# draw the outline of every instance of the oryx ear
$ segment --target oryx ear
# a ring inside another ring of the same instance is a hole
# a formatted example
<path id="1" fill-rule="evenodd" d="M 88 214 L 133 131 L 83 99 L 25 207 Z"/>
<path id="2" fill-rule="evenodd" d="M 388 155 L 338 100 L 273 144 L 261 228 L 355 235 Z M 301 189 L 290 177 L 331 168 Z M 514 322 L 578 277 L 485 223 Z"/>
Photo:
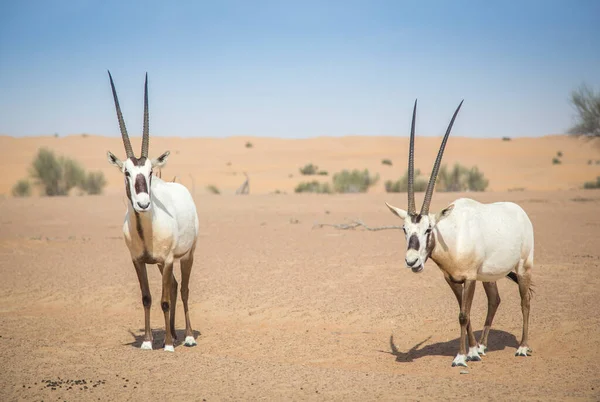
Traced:
<path id="1" fill-rule="evenodd" d="M 123 169 L 123 162 L 120 160 L 113 154 L 109 151 L 107 151 L 107 155 L 109 163 L 115 166 L 121 170 Z"/>
<path id="2" fill-rule="evenodd" d="M 163 167 L 166 163 L 167 159 L 170 154 L 170 151 L 166 151 L 156 159 L 152 160 L 151 165 L 152 163 L 152 168 L 161 167 Z"/>
<path id="3" fill-rule="evenodd" d="M 444 209 L 433 216 L 432 215 L 434 214 L 430 214 L 430 220 L 433 218 L 435 224 L 439 223 L 442 220 L 449 216 L 454 207 L 454 204 L 450 204 L 449 206 Z"/>
<path id="4" fill-rule="evenodd" d="M 390 209 L 390 211 L 399 217 L 403 219 L 405 219 L 407 215 L 407 213 L 405 210 L 395 207 L 391 205 L 386 202 L 386 206 Z"/>

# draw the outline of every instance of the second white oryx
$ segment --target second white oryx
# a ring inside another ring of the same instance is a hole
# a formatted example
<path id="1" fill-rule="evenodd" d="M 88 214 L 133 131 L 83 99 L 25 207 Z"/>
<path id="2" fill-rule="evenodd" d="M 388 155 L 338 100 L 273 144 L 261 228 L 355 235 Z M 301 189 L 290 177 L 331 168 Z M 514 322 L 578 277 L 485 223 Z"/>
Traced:
<path id="1" fill-rule="evenodd" d="M 462 198 L 456 200 L 436 214 L 428 213 L 446 142 L 462 103 L 456 109 L 445 134 L 435 162 L 420 212 L 416 213 L 413 182 L 414 178 L 414 134 L 417 102 L 415 101 L 412 119 L 408 168 L 408 211 L 386 204 L 392 212 L 404 220 L 403 228 L 407 243 L 405 265 L 416 273 L 421 272 L 429 257 L 437 264 L 456 297 L 460 308 L 459 319 L 461 330 L 459 351 L 451 366 L 467 366 L 466 361 L 480 361 L 480 355 L 485 355 L 490 328 L 500 301 L 496 281 L 506 276 L 518 283 L 523 317 L 523 332 L 516 356 L 528 356 L 531 352 L 528 343 L 528 325 L 531 291 L 531 273 L 534 255 L 534 236 L 532 223 L 522 208 L 512 202 L 502 202 L 483 204 L 471 199 Z M 470 312 L 476 281 L 482 281 L 488 300 L 488 309 L 484 329 L 477 344 L 470 320 Z M 469 352 L 465 346 L 468 336 Z"/>
<path id="2" fill-rule="evenodd" d="M 161 305 L 165 321 L 165 332 L 164 351 L 174 351 L 173 343 L 176 339 L 175 324 L 175 315 L 178 285 L 173 273 L 173 264 L 179 259 L 181 266 L 181 297 L 184 309 L 186 326 L 184 346 L 196 345 L 189 317 L 188 305 L 189 283 L 199 226 L 195 204 L 189 191 L 181 184 L 163 181 L 158 177 L 153 177 L 152 170 L 164 166 L 169 155 L 169 150 L 154 160 L 148 159 L 149 137 L 148 90 L 147 74 L 145 82 L 143 137 L 140 158 L 135 157 L 124 122 L 112 77 L 109 71 L 109 76 L 118 120 L 127 158 L 123 162 L 108 151 L 108 161 L 122 172 L 128 201 L 123 230 L 125 241 L 130 253 L 140 284 L 145 315 L 145 334 L 141 349 L 152 349 L 153 336 L 150 326 L 150 310 L 152 302 L 148 281 L 146 264 L 157 264 L 162 275 L 162 290 Z"/>

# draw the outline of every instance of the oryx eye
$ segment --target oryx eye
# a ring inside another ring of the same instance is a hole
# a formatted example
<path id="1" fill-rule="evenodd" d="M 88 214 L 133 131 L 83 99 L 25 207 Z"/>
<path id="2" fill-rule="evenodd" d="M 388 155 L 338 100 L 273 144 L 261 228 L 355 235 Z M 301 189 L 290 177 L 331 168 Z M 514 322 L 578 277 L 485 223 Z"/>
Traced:
<path id="1" fill-rule="evenodd" d="M 130 175 L 129 171 L 125 171 L 125 175 L 126 177 L 130 177 Z"/>
<path id="2" fill-rule="evenodd" d="M 432 229 L 431 227 L 430 227 L 426 229 L 425 233 L 427 234 L 431 233 Z"/>
<path id="3" fill-rule="evenodd" d="M 406 235 L 406 227 L 404 226 L 402 226 L 402 229 Z"/>

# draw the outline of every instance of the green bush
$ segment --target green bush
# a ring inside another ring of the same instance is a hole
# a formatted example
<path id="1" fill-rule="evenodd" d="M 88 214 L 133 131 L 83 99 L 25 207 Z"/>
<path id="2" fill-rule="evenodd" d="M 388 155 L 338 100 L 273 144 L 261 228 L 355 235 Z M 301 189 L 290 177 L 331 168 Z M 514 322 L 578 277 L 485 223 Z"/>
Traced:
<path id="1" fill-rule="evenodd" d="M 299 168 L 300 173 L 303 175 L 328 175 L 328 172 L 326 171 L 319 170 L 317 165 L 312 165 L 314 164 L 310 163 L 308 164 L 307 164 L 303 167 Z"/>
<path id="2" fill-rule="evenodd" d="M 27 197 L 31 195 L 31 187 L 30 183 L 27 179 L 23 179 L 21 180 L 20 180 L 13 186 L 12 191 L 12 195 L 15 197 Z"/>
<path id="3" fill-rule="evenodd" d="M 501 140 L 506 141 L 511 141 L 511 138 L 506 136 L 501 138 L 503 139 Z"/>
<path id="4" fill-rule="evenodd" d="M 347 170 L 334 174 L 333 179 L 333 188 L 335 192 L 342 193 L 354 193 L 365 192 L 379 180 L 379 175 L 371 176 L 369 173 L 368 169 L 361 171 L 356 169 L 351 171 Z"/>
<path id="5" fill-rule="evenodd" d="M 557 151 L 557 157 L 562 157 L 563 155 L 562 151 Z"/>
<path id="6" fill-rule="evenodd" d="M 475 166 L 470 169 L 457 163 L 450 169 L 444 164 L 440 169 L 436 184 L 436 189 L 441 192 L 479 191 L 485 191 L 489 183 L 489 180 L 485 179 L 484 174 Z"/>
<path id="7" fill-rule="evenodd" d="M 96 172 L 89 172 L 86 177 L 83 183 L 82 188 L 86 192 L 91 195 L 97 195 L 102 193 L 103 189 L 106 184 L 106 181 L 104 175 L 100 170 Z"/>
<path id="8" fill-rule="evenodd" d="M 600 176 L 598 176 L 595 182 L 593 181 L 585 182 L 584 185 L 584 189 L 596 189 L 600 188 Z"/>
<path id="9" fill-rule="evenodd" d="M 66 195 L 69 189 L 66 188 L 64 181 L 64 166 L 60 159 L 56 157 L 54 153 L 48 149 L 44 148 L 39 150 L 33 162 L 30 173 L 38 185 L 42 187 L 44 194 L 49 196 Z"/>
<path id="10" fill-rule="evenodd" d="M 299 168 L 300 173 L 303 175 L 313 175 L 317 174 L 318 170 L 318 166 L 312 164 L 312 163 L 308 163 L 310 164 L 307 164 L 303 167 Z"/>
<path id="11" fill-rule="evenodd" d="M 467 183 L 469 191 L 473 191 L 480 192 L 485 191 L 489 184 L 489 180 L 485 178 L 483 172 L 479 171 L 478 167 L 474 165 L 469 171 L 467 177 Z"/>
<path id="12" fill-rule="evenodd" d="M 408 191 L 408 171 L 406 171 L 402 177 L 398 180 L 394 182 L 394 181 L 389 180 L 385 182 L 385 188 L 386 192 L 392 192 L 396 193 Z M 427 178 L 420 177 L 421 173 L 419 169 L 416 169 L 414 177 L 414 192 L 425 192 L 428 182 Z"/>
<path id="13" fill-rule="evenodd" d="M 560 159 L 556 157 L 555 156 L 552 160 L 552 164 L 556 164 L 554 165 L 560 164 L 562 163 Z"/>
<path id="14" fill-rule="evenodd" d="M 384 165 L 392 166 L 392 161 L 389 159 L 384 159 L 380 162 Z"/>
<path id="15" fill-rule="evenodd" d="M 106 183 L 103 174 L 100 172 L 92 173 L 88 175 L 78 162 L 72 159 L 64 157 L 57 157 L 54 152 L 46 148 L 41 148 L 32 163 L 30 170 L 30 175 L 42 189 L 43 194 L 50 196 L 54 196 L 67 195 L 72 188 L 77 187 L 92 194 L 99 194 Z"/>
<path id="16" fill-rule="evenodd" d="M 303 182 L 299 183 L 295 189 L 295 193 L 311 192 L 309 193 L 324 193 L 328 194 L 332 192 L 329 183 L 322 183 L 316 180 L 309 182 Z"/>
<path id="17" fill-rule="evenodd" d="M 253 146 L 254 145 L 250 142 L 246 142 L 245 147 L 248 148 L 252 148 Z"/>

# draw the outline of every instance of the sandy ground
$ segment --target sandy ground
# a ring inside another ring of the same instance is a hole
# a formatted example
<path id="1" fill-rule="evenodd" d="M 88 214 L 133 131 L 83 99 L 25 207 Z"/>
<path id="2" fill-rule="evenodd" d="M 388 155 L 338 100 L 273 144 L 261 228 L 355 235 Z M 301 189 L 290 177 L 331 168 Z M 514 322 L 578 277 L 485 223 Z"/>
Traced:
<path id="1" fill-rule="evenodd" d="M 209 400 L 506 400 L 599 400 L 600 396 L 600 268 L 600 190 L 500 192 L 475 194 L 480 201 L 512 200 L 520 203 L 532 218 L 536 236 L 535 295 L 532 303 L 530 342 L 534 355 L 523 359 L 513 356 L 523 328 L 517 286 L 506 278 L 498 283 L 502 300 L 490 338 L 490 350 L 482 362 L 470 363 L 467 375 L 450 365 L 458 347 L 459 327 L 457 302 L 436 266 L 429 261 L 421 274 L 414 274 L 401 265 L 405 241 L 399 231 L 340 231 L 330 227 L 312 228 L 315 223 L 339 223 L 358 218 L 373 226 L 399 223 L 383 204 L 387 200 L 404 206 L 404 195 L 306 195 L 196 196 L 201 228 L 191 284 L 191 319 L 198 336 L 198 346 L 190 349 L 177 344 L 175 354 L 161 351 L 164 324 L 158 302 L 153 304 L 154 351 L 139 350 L 144 317 L 139 286 L 120 231 L 124 209 L 124 196 L 0 199 L 0 400 Z M 478 284 L 472 314 L 477 335 L 483 324 L 487 304 L 482 287 Z M 157 301 L 160 287 L 158 268 L 149 267 L 152 294 Z M 435 194 L 432 211 L 444 206 L 459 195 Z M 177 330 L 182 340 L 184 324 L 178 300 Z"/>
<path id="2" fill-rule="evenodd" d="M 405 173 L 408 151 L 408 132 L 396 137 L 380 137 L 354 136 L 337 138 L 327 137 L 299 140 L 267 138 L 234 137 L 222 139 L 196 138 L 150 137 L 150 157 L 158 157 L 165 149 L 172 152 L 162 177 L 170 181 L 174 176 L 197 195 L 207 194 L 206 186 L 214 185 L 224 194 L 233 194 L 244 181 L 244 171 L 250 175 L 250 190 L 252 194 L 269 194 L 277 191 L 292 193 L 299 182 L 309 180 L 330 181 L 333 174 L 344 169 L 368 169 L 371 173 L 380 175 L 380 181 L 369 192 L 383 193 L 385 180 L 396 180 Z M 538 138 L 514 138 L 507 142 L 499 138 L 479 139 L 452 136 L 446 148 L 443 162 L 451 166 L 457 162 L 469 167 L 477 165 L 490 181 L 488 191 L 531 190 L 564 190 L 581 188 L 584 182 L 600 177 L 600 139 L 593 140 L 555 135 Z M 123 192 L 123 178 L 119 171 L 108 164 L 105 151 L 110 150 L 123 159 L 125 154 L 121 138 L 86 135 L 74 135 L 60 138 L 51 137 L 19 138 L 0 136 L 0 195 L 10 195 L 12 186 L 20 179 L 27 177 L 29 167 L 39 147 L 48 147 L 58 154 L 77 159 L 86 169 L 103 171 L 108 181 L 105 193 L 117 195 Z M 414 166 L 429 176 L 441 138 L 417 136 Z M 310 162 L 328 172 L 330 176 L 301 176 L 298 170 Z M 138 154 L 141 141 L 139 137 L 132 137 L 133 148 Z M 553 165 L 551 159 L 562 151 L 561 165 Z M 382 165 L 382 159 L 391 159 L 393 166 Z M 248 142 L 252 144 L 252 148 L 245 148 Z"/>

